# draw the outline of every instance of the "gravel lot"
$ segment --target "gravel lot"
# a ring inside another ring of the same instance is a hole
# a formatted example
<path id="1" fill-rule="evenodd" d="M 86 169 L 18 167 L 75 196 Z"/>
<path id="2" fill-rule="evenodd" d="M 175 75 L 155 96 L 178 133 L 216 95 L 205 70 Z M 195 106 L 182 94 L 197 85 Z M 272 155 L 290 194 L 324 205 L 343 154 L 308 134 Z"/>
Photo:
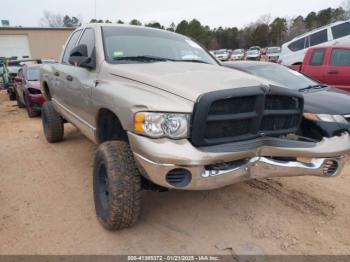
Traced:
<path id="1" fill-rule="evenodd" d="M 350 254 L 350 179 L 347 175 L 350 169 L 348 165 L 343 175 L 333 179 L 326 179 L 309 177 L 253 181 L 232 186 L 219 190 L 204 192 L 186 192 L 174 191 L 163 193 L 143 192 L 143 208 L 140 221 L 134 228 L 118 232 L 108 232 L 101 227 L 95 217 L 92 194 L 92 161 L 96 147 L 71 125 L 66 125 L 65 140 L 61 143 L 52 145 L 47 143 L 42 135 L 41 118 L 29 119 L 25 110 L 19 109 L 14 102 L 8 101 L 6 93 L 2 91 L 0 97 L 0 254 L 163 254 L 344 254 Z"/>

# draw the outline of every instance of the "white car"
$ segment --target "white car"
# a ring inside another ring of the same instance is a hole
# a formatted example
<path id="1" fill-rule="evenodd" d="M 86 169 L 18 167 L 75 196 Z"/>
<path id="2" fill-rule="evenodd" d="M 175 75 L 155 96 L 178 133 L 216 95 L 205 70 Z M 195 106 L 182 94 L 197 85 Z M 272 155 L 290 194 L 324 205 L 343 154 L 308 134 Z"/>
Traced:
<path id="1" fill-rule="evenodd" d="M 242 60 L 244 59 L 245 51 L 244 49 L 235 49 L 232 53 L 230 59 L 231 60 Z"/>
<path id="2" fill-rule="evenodd" d="M 282 45 L 282 52 L 279 59 L 279 63 L 287 66 L 301 64 L 307 51 L 309 47 L 316 46 L 343 45 L 350 44 L 350 20 L 333 23 L 314 30 L 303 35 L 297 37 L 290 41 Z"/>
<path id="3" fill-rule="evenodd" d="M 246 59 L 249 60 L 255 60 L 260 61 L 261 57 L 261 48 L 258 46 L 253 46 L 252 48 L 251 46 L 247 52 Z"/>
<path id="4" fill-rule="evenodd" d="M 268 61 L 271 62 L 277 62 L 277 60 L 278 60 L 281 53 L 281 48 L 279 47 L 267 47 L 266 50 L 266 56 Z"/>
<path id="5" fill-rule="evenodd" d="M 230 52 L 226 49 L 222 49 L 214 51 L 215 56 L 218 60 L 222 61 L 226 61 L 229 60 L 230 56 Z"/>

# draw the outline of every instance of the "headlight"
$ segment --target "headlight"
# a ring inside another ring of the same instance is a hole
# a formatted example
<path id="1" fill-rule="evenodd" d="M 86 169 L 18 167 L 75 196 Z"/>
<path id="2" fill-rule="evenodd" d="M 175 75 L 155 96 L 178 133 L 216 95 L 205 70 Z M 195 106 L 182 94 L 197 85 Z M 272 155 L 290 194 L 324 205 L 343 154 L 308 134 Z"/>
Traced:
<path id="1" fill-rule="evenodd" d="M 135 115 L 134 122 L 134 128 L 135 132 L 154 138 L 168 137 L 174 139 L 187 138 L 189 135 L 189 128 L 190 116 L 189 114 L 171 113 L 158 113 L 144 112 L 140 112 Z"/>
<path id="2" fill-rule="evenodd" d="M 304 113 L 304 118 L 308 119 L 309 120 L 316 121 L 333 122 L 345 124 L 346 124 L 350 123 L 343 117 L 345 116 L 339 115 L 334 115 L 322 114 Z"/>

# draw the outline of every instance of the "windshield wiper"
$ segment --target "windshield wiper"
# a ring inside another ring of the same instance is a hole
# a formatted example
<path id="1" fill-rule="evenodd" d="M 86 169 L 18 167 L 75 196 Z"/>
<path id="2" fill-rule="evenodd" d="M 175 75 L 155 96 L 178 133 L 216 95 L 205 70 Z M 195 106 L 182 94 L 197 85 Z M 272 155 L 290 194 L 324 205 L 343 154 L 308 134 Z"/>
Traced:
<path id="1" fill-rule="evenodd" d="M 131 56 L 117 57 L 113 58 L 113 60 L 118 61 L 128 60 L 131 61 L 139 61 L 143 62 L 144 61 L 149 62 L 156 61 L 154 62 L 163 61 L 174 61 L 174 60 L 166 58 L 154 56 L 150 56 L 144 55 L 146 56 Z"/>
<path id="2" fill-rule="evenodd" d="M 210 64 L 207 62 L 202 60 L 194 59 L 186 59 L 182 60 L 174 60 L 177 62 L 188 62 L 197 63 L 201 63 Z"/>
<path id="3" fill-rule="evenodd" d="M 298 91 L 302 92 L 305 91 L 313 89 L 320 89 L 325 88 L 328 86 L 326 85 L 321 84 L 317 84 L 315 85 L 310 85 L 304 88 L 299 89 Z"/>

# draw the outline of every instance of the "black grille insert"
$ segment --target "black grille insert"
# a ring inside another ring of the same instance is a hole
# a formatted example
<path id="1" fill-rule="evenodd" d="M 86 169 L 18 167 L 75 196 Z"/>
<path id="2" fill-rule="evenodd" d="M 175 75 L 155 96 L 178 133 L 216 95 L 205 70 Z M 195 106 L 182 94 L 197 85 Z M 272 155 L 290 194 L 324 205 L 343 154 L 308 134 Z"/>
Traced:
<path id="1" fill-rule="evenodd" d="M 207 146 L 247 140 L 257 138 L 263 136 L 277 136 L 294 132 L 298 129 L 302 117 L 303 107 L 303 99 L 301 94 L 295 91 L 284 88 L 274 87 L 248 87 L 243 88 L 219 91 L 208 93 L 202 96 L 196 104 L 192 121 L 192 130 L 191 141 L 196 146 Z"/>

